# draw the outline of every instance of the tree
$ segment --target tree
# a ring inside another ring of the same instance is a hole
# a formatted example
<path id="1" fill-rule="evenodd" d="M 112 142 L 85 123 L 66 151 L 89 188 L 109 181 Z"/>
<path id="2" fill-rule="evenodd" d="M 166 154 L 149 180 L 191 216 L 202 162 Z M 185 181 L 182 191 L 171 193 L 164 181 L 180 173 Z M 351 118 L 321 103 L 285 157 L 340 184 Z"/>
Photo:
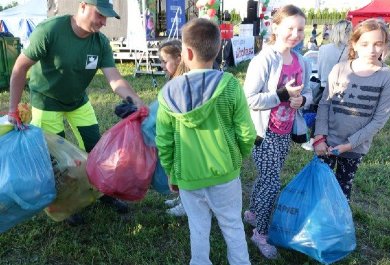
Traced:
<path id="1" fill-rule="evenodd" d="M 231 17 L 231 22 L 234 24 L 240 24 L 241 22 L 241 18 L 239 13 L 236 13 L 238 12 L 234 9 L 232 9 L 230 13 Z"/>
<path id="2" fill-rule="evenodd" d="M 0 5 L 0 11 L 7 10 L 5 9 L 11 8 L 19 4 L 18 3 L 17 1 L 13 1 L 13 2 L 3 7 L 4 6 Z"/>

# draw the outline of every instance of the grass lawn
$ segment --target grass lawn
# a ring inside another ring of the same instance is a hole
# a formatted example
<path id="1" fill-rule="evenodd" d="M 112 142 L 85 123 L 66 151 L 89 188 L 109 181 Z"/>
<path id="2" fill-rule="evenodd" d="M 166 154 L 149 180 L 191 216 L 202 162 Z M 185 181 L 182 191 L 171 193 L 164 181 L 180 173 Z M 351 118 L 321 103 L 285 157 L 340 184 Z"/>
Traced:
<path id="1" fill-rule="evenodd" d="M 57 223 L 48 218 L 43 212 L 24 223 L 20 224 L 0 235 L 0 264 L 53 265 L 100 264 L 152 265 L 169 264 L 188 264 L 190 256 L 189 231 L 186 217 L 174 218 L 165 214 L 166 207 L 163 202 L 169 197 L 160 195 L 151 190 L 143 201 L 129 203 L 131 210 L 129 214 L 119 215 L 111 209 L 98 202 L 83 211 L 87 224 L 76 227 L 71 227 L 63 223 Z M 337 264 L 352 265 L 365 265 L 369 264 L 390 265 L 390 157 L 390 122 L 376 137 L 369 154 L 365 157 L 355 180 L 351 205 L 355 222 L 357 241 L 357 248 L 352 254 Z M 120 102 L 119 98 L 111 92 L 101 73 L 98 73 L 91 84 L 89 91 L 89 96 L 97 115 L 102 133 L 111 127 L 119 120 L 113 112 L 114 106 Z M 280 258 L 273 261 L 265 260 L 249 239 L 251 235 L 251 227 L 245 225 L 252 264 L 294 265 L 305 264 L 319 264 L 305 255 L 290 250 L 280 249 Z M 154 100 L 158 91 L 152 88 L 152 81 L 150 76 L 133 77 L 133 66 L 129 64 L 122 64 L 117 67 L 147 103 Z M 281 176 L 284 186 L 310 160 L 313 154 L 294 144 Z M 217 265 L 227 264 L 225 243 L 214 218 L 211 236 L 211 261 Z M 244 165 L 242 175 L 244 202 L 244 210 L 248 205 L 248 201 L 253 181 L 256 175 L 252 162 L 249 158 Z M 244 63 L 235 68 L 230 69 L 243 83 L 248 64 Z M 0 110 L 7 110 L 9 93 L 5 91 L 0 93 Z M 165 81 L 164 77 L 158 77 L 158 85 L 160 89 Z M 26 102 L 28 97 L 26 92 L 23 97 Z"/>

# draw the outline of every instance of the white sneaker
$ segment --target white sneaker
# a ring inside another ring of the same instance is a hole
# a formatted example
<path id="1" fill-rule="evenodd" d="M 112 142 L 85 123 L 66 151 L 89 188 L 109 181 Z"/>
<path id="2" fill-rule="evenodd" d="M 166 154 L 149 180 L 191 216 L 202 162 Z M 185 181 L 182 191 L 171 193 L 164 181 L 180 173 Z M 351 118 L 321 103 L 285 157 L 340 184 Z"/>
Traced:
<path id="1" fill-rule="evenodd" d="M 307 142 L 302 144 L 301 147 L 306 150 L 309 151 L 314 151 L 313 145 L 312 145 L 314 141 L 314 139 L 313 138 L 309 138 L 311 139 Z"/>
<path id="2" fill-rule="evenodd" d="M 186 216 L 186 213 L 184 208 L 182 204 L 183 203 L 180 203 L 174 207 L 167 210 L 167 214 L 178 217 L 185 216 Z"/>
<path id="3" fill-rule="evenodd" d="M 173 207 L 179 204 L 180 203 L 181 203 L 179 195 L 178 197 L 173 199 L 167 200 L 165 200 L 164 204 L 165 202 L 165 206 L 166 205 L 169 207 Z"/>

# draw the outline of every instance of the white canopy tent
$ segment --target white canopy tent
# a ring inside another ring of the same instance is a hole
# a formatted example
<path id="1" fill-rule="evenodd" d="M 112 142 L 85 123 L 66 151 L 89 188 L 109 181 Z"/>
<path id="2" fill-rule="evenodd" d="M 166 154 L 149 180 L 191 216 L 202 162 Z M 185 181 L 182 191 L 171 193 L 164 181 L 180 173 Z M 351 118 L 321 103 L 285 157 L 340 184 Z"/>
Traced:
<path id="1" fill-rule="evenodd" d="M 21 43 L 26 47 L 28 44 L 28 38 L 31 33 L 34 29 L 39 23 L 47 18 L 47 0 L 28 0 L 23 3 L 12 8 L 7 9 L 1 12 L 0 13 L 0 19 L 5 26 L 3 29 L 5 28 L 16 37 L 18 37 L 21 39 Z"/>

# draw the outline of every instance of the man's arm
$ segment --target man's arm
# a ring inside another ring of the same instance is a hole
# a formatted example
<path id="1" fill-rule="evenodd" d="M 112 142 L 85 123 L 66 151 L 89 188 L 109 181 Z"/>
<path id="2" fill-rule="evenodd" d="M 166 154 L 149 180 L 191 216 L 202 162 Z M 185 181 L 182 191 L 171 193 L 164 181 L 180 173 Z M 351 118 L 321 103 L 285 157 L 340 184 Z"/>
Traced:
<path id="1" fill-rule="evenodd" d="M 144 105 L 144 103 L 141 99 L 136 93 L 131 86 L 120 74 L 116 67 L 111 67 L 109 68 L 102 68 L 102 70 L 113 91 L 121 97 L 121 98 L 126 99 L 126 97 L 130 96 L 137 107 Z"/>
<path id="2" fill-rule="evenodd" d="M 15 113 L 17 109 L 22 96 L 23 90 L 26 84 L 26 76 L 28 71 L 30 67 L 36 63 L 36 62 L 30 59 L 26 56 L 24 54 L 20 54 L 17 59 L 13 68 L 10 80 L 10 94 L 9 113 Z M 15 123 L 14 118 L 9 116 L 10 122 Z"/>

